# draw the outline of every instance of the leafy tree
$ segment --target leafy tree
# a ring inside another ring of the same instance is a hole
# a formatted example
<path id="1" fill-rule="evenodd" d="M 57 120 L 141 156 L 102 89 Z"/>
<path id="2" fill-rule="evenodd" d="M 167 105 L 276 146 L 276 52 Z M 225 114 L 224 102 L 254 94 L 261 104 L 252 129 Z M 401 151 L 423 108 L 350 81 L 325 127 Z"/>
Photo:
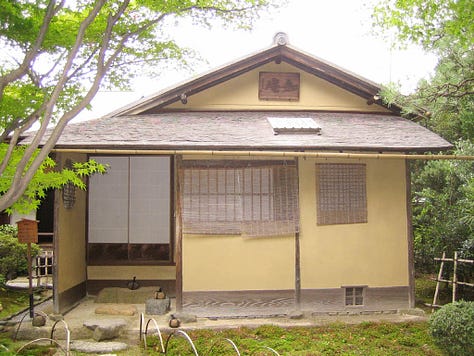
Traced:
<path id="1" fill-rule="evenodd" d="M 440 57 L 434 73 L 431 78 L 420 80 L 417 90 L 413 94 L 406 96 L 401 95 L 397 85 L 389 84 L 382 90 L 382 96 L 386 102 L 390 104 L 395 103 L 402 106 L 404 113 L 420 121 L 420 123 L 428 127 L 452 142 L 465 139 L 470 140 L 474 139 L 474 51 L 454 47 L 447 43 L 441 43 L 437 45 L 449 47 L 443 52 L 444 56 Z"/>
<path id="2" fill-rule="evenodd" d="M 424 49 L 437 55 L 439 60 L 432 78 L 425 79 L 420 82 L 415 93 L 406 97 L 399 94 L 396 85 L 390 84 L 383 92 L 383 96 L 388 103 L 396 103 L 402 106 L 406 114 L 415 114 L 422 118 L 421 122 L 453 142 L 462 139 L 472 140 L 474 136 L 474 119 L 473 115 L 474 95 L 474 55 L 472 51 L 474 43 L 474 0 L 382 0 L 375 6 L 373 14 L 374 26 L 378 29 L 382 29 L 385 34 L 389 33 L 394 34 L 399 46 L 410 44 L 420 45 Z"/>
<path id="3" fill-rule="evenodd" d="M 474 156 L 474 54 L 472 50 L 474 43 L 474 0 L 381 0 L 373 11 L 374 27 L 395 36 L 400 46 L 411 43 L 422 46 L 425 50 L 436 54 L 439 60 L 432 77 L 422 80 L 413 94 L 406 96 L 401 95 L 396 85 L 390 83 L 382 92 L 382 96 L 388 104 L 395 103 L 402 107 L 405 114 L 441 135 L 455 144 L 455 153 Z M 434 268 L 433 257 L 441 255 L 444 250 L 450 255 L 456 250 L 472 258 L 474 254 L 474 166 L 472 161 L 434 161 L 429 163 L 421 162 L 414 165 L 413 183 L 415 255 L 417 268 L 429 271 Z"/>
<path id="4" fill-rule="evenodd" d="M 19 275 L 26 275 L 28 270 L 27 259 L 27 245 L 18 241 L 18 231 L 16 226 L 8 225 L 0 225 L 0 288 L 7 281 Z M 31 244 L 31 253 L 33 257 L 37 256 L 40 250 L 39 246 L 35 244 Z"/>
<path id="5" fill-rule="evenodd" d="M 443 53 L 448 48 L 439 44 L 449 38 L 453 47 L 460 48 L 467 50 L 471 49 L 474 36 L 474 8 L 472 0 L 381 0 L 374 8 L 373 14 L 374 26 L 378 29 L 382 29 L 385 34 L 393 32 L 401 45 L 408 44 L 414 44 L 422 46 L 425 50 L 432 51 L 444 57 Z"/>
<path id="6" fill-rule="evenodd" d="M 261 12 L 269 7 L 270 0 L 80 0 L 73 1 L 57 0 L 0 0 L 0 44 L 2 51 L 0 58 L 0 133 L 1 156 L 0 169 L 0 211 L 11 206 L 25 196 L 34 201 L 34 186 L 41 187 L 49 182 L 51 178 L 45 179 L 44 173 L 51 170 L 51 161 L 45 161 L 68 122 L 89 105 L 101 86 L 123 89 L 128 88 L 132 78 L 146 66 L 151 73 L 159 73 L 169 64 L 191 66 L 195 57 L 190 50 L 179 47 L 167 34 L 171 24 L 189 16 L 196 23 L 206 25 L 217 19 L 223 24 L 248 29 Z M 83 166 L 77 166 L 60 179 L 56 175 L 52 187 L 71 181 L 80 185 L 78 178 L 82 175 L 100 171 L 101 167 L 92 162 Z M 16 148 L 26 131 L 33 127 L 37 129 L 25 148 Z"/>
<path id="7" fill-rule="evenodd" d="M 413 214 L 415 257 L 418 269 L 429 273 L 435 266 L 433 257 L 441 255 L 444 250 L 451 257 L 455 251 L 459 251 L 464 258 L 474 258 L 474 199 L 474 161 L 439 161 L 431 161 L 420 166 L 413 178 L 414 201 Z M 457 143 L 457 148 L 454 153 L 462 155 L 474 155 L 474 144 L 467 141 Z"/>

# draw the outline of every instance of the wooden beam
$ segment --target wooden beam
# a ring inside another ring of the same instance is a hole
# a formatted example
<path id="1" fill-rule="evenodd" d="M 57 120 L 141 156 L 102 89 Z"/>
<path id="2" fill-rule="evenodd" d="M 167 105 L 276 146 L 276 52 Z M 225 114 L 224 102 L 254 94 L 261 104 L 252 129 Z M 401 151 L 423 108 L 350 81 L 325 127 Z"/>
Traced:
<path id="1" fill-rule="evenodd" d="M 253 157 L 275 157 L 288 158 L 295 157 L 310 158 L 369 159 L 395 159 L 418 160 L 474 160 L 474 155 L 458 155 L 436 154 L 413 154 L 391 153 L 364 153 L 313 151 L 246 151 L 240 150 L 236 151 L 230 150 L 223 151 L 219 150 L 187 150 L 133 149 L 122 149 L 68 148 L 58 148 L 51 151 L 54 152 L 69 152 L 95 154 L 141 155 L 208 155 L 218 157 L 234 157 L 238 156 Z"/>

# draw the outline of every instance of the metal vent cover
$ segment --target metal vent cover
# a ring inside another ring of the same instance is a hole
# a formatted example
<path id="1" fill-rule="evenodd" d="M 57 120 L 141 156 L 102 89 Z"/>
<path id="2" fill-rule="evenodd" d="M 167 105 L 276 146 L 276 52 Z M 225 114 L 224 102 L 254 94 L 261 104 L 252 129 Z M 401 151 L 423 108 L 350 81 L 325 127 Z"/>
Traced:
<path id="1" fill-rule="evenodd" d="M 307 133 L 320 134 L 321 128 L 312 118 L 308 117 L 266 117 L 271 126 L 275 135 L 289 133 Z"/>

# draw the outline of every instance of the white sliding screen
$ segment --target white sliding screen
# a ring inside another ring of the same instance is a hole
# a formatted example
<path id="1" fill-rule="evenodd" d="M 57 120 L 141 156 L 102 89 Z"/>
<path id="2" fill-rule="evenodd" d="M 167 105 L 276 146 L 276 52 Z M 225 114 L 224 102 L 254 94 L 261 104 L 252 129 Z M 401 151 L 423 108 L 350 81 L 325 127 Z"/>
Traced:
<path id="1" fill-rule="evenodd" d="M 130 232 L 129 243 L 169 243 L 170 219 L 169 211 L 170 205 L 170 161 L 169 157 L 132 157 L 130 163 Z"/>
<path id="2" fill-rule="evenodd" d="M 162 262 L 171 260 L 170 236 L 171 232 L 170 212 L 171 208 L 171 158 L 166 156 L 98 156 L 93 158 L 101 163 L 108 165 L 107 173 L 103 175 L 94 175 L 89 182 L 89 224 L 88 247 L 88 260 L 90 264 L 125 264 Z"/>
<path id="3" fill-rule="evenodd" d="M 89 243 L 128 243 L 128 206 L 129 184 L 129 164 L 128 157 L 93 157 L 97 162 L 109 165 L 106 174 L 100 175 L 92 175 L 89 182 Z"/>

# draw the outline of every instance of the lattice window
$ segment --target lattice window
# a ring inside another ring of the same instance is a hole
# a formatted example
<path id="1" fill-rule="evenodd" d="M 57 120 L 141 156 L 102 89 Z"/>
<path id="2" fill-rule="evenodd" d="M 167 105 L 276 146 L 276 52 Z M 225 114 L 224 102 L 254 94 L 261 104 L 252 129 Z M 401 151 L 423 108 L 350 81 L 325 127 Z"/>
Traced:
<path id="1" fill-rule="evenodd" d="M 366 166 L 363 164 L 316 164 L 316 171 L 317 199 L 317 221 L 318 225 L 342 224 L 363 223 L 367 222 L 366 174 Z"/>
<path id="2" fill-rule="evenodd" d="M 295 232 L 298 224 L 297 183 L 296 167 L 293 162 L 285 162 L 203 161 L 183 161 L 183 230 L 188 233 L 211 234 L 244 234 L 250 236 L 265 236 L 280 235 Z"/>
<path id="3" fill-rule="evenodd" d="M 364 287 L 346 287 L 345 290 L 345 305 L 348 306 L 362 306 L 364 303 Z"/>

